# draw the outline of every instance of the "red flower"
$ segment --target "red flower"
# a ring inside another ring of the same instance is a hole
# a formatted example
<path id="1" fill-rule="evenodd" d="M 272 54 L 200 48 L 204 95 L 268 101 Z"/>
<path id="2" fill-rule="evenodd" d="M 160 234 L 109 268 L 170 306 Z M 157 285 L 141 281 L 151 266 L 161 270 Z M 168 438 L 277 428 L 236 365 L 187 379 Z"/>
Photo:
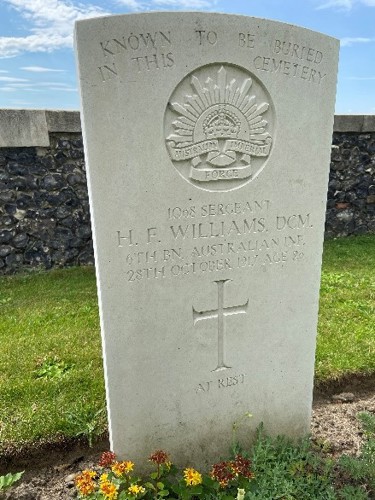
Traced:
<path id="1" fill-rule="evenodd" d="M 211 473 L 211 477 L 217 481 L 218 481 L 221 487 L 226 487 L 230 482 L 234 480 L 240 476 L 250 479 L 254 477 L 254 473 L 250 470 L 251 466 L 251 461 L 245 458 L 238 454 L 233 461 L 224 461 L 213 465 Z"/>
<path id="2" fill-rule="evenodd" d="M 251 470 L 251 462 L 250 460 L 245 458 L 240 455 L 235 456 L 235 460 L 230 462 L 230 464 L 231 468 L 236 475 L 241 475 L 249 479 L 253 478 L 254 476 L 253 472 Z"/>
<path id="3" fill-rule="evenodd" d="M 168 454 L 162 450 L 156 450 L 148 459 L 158 465 L 160 465 L 168 462 L 169 460 Z"/>
<path id="4" fill-rule="evenodd" d="M 213 465 L 211 473 L 211 477 L 217 481 L 218 481 L 221 487 L 226 487 L 230 481 L 231 481 L 236 477 L 232 470 L 230 466 L 230 462 L 224 461 Z"/>
<path id="5" fill-rule="evenodd" d="M 100 460 L 98 464 L 101 467 L 107 467 L 111 466 L 114 462 L 116 458 L 116 454 L 110 451 L 107 451 L 102 453 Z"/>

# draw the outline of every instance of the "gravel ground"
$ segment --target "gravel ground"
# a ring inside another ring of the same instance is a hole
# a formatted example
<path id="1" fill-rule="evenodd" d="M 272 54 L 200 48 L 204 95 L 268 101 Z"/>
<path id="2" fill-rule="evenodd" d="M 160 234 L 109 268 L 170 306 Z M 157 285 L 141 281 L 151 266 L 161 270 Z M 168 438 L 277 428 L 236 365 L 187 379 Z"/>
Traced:
<path id="1" fill-rule="evenodd" d="M 7 468 L 16 471 L 25 467 L 26 471 L 21 482 L 6 493 L 0 499 L 11 500 L 66 500 L 75 498 L 74 477 L 76 473 L 86 468 L 90 468 L 97 462 L 101 452 L 110 448 L 107 440 L 103 440 L 92 449 L 68 446 L 69 450 L 60 449 L 56 450 L 43 450 L 33 456 L 22 459 L 18 457 L 16 462 L 8 463 Z M 356 455 L 360 448 L 362 441 L 362 432 L 356 416 L 358 412 L 365 411 L 375 413 L 375 389 L 371 380 L 371 387 L 350 387 L 351 391 L 334 392 L 322 389 L 316 392 L 314 397 L 313 414 L 311 432 L 313 439 L 330 443 L 329 453 L 336 457 L 344 453 Z"/>

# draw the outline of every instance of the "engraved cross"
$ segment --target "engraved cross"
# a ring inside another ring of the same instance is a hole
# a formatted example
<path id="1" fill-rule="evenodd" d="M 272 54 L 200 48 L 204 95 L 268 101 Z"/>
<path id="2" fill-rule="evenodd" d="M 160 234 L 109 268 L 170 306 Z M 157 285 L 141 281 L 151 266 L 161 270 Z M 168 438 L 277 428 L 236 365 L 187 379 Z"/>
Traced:
<path id="1" fill-rule="evenodd" d="M 232 280 L 229 279 L 214 281 L 218 287 L 218 308 L 216 309 L 204 311 L 196 311 L 193 306 L 193 314 L 194 326 L 198 321 L 218 318 L 217 319 L 218 323 L 218 362 L 217 366 L 213 371 L 221 371 L 232 367 L 226 364 L 224 359 L 225 335 L 225 325 L 224 318 L 227 316 L 244 313 L 247 313 L 248 301 L 244 304 L 241 305 L 224 307 L 224 287 L 225 283 Z"/>

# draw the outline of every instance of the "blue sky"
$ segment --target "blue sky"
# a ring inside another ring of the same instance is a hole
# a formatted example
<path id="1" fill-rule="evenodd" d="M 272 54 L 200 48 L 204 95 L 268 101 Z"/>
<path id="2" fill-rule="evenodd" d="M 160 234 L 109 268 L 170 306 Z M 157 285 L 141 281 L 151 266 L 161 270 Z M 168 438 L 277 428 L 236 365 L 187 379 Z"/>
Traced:
<path id="1" fill-rule="evenodd" d="M 242 14 L 287 22 L 333 36 L 341 40 L 341 46 L 336 108 L 336 114 L 375 114 L 375 0 L 101 0 L 0 0 L 0 108 L 59 109 L 80 109 L 74 57 L 72 46 L 73 25 L 75 20 L 101 15 L 137 12 L 153 10 L 200 10 Z"/>

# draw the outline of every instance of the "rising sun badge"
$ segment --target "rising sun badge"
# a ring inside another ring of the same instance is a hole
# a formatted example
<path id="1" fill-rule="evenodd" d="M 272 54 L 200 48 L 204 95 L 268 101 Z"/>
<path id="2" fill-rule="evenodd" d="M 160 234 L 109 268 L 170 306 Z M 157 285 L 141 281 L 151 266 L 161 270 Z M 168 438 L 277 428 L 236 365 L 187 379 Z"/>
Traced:
<path id="1" fill-rule="evenodd" d="M 189 75 L 179 84 L 171 97 L 165 118 L 166 143 L 169 155 L 176 168 L 185 179 L 198 187 L 211 191 L 226 191 L 239 187 L 253 179 L 263 168 L 265 160 L 269 157 L 273 142 L 272 131 L 274 120 L 274 112 L 270 97 L 260 82 L 243 68 L 226 64 L 216 64 L 200 68 Z"/>

